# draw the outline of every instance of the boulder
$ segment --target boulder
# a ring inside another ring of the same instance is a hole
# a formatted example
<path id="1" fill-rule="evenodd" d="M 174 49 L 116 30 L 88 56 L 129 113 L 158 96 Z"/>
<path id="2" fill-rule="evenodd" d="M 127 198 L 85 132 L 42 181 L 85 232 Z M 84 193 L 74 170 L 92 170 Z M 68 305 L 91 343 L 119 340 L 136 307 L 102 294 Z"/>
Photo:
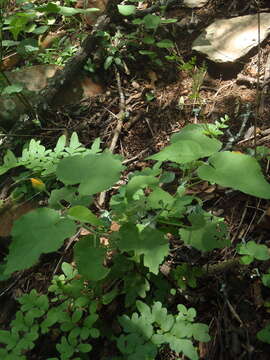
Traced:
<path id="1" fill-rule="evenodd" d="M 48 81 L 61 67 L 54 65 L 37 65 L 32 67 L 23 68 L 17 71 L 5 73 L 12 84 L 18 83 L 23 85 L 22 93 L 27 99 L 31 105 L 35 105 L 39 98 L 39 92 L 47 86 Z M 78 77 L 67 86 L 55 97 L 53 105 L 54 109 L 63 105 L 79 103 L 82 99 L 87 98 L 103 93 L 104 90 L 102 86 L 93 82 L 90 78 L 82 74 L 78 74 Z M 2 95 L 0 99 L 0 126 L 6 129 L 12 127 L 22 113 L 27 112 L 25 107 L 16 95 Z"/>
<path id="2" fill-rule="evenodd" d="M 257 14 L 249 15 L 227 19 L 217 20 L 206 28 L 193 43 L 192 49 L 206 56 L 210 60 L 217 63 L 234 63 L 249 52 L 251 50 L 258 45 L 258 23 Z M 270 13 L 260 13 L 260 42 L 264 41 L 270 33 Z"/>
<path id="3" fill-rule="evenodd" d="M 210 0 L 184 0 L 183 3 L 184 6 L 191 8 L 200 8 L 207 4 L 207 2 Z"/>

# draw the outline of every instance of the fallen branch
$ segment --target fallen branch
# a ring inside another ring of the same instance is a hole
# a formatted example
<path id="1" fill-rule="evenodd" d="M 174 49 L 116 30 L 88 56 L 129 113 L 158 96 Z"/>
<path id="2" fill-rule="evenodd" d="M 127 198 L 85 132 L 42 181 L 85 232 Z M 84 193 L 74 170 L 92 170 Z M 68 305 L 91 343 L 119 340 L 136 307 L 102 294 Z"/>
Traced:
<path id="1" fill-rule="evenodd" d="M 105 30 L 110 20 L 106 15 L 102 15 L 98 20 L 97 24 L 94 26 L 92 31 L 83 42 L 81 47 L 73 57 L 69 59 L 63 70 L 60 70 L 56 72 L 55 76 L 50 79 L 47 86 L 41 93 L 40 99 L 37 105 L 37 110 L 38 114 L 42 114 L 46 110 L 52 105 L 56 96 L 78 73 L 86 62 L 89 57 L 96 49 L 99 44 L 99 38 L 95 36 L 96 32 Z"/>

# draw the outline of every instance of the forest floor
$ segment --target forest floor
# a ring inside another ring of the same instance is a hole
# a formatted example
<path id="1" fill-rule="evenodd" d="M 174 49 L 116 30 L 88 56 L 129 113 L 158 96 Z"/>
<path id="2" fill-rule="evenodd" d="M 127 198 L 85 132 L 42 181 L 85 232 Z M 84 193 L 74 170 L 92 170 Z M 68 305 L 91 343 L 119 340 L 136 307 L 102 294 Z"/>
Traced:
<path id="1" fill-rule="evenodd" d="M 127 172 L 144 169 L 147 165 L 146 157 L 157 152 L 169 143 L 171 135 L 190 123 L 213 122 L 226 115 L 230 117 L 229 126 L 231 133 L 238 134 L 245 116 L 249 116 L 247 123 L 246 130 L 253 125 L 258 104 L 256 91 L 258 54 L 256 50 L 234 66 L 222 67 L 206 61 L 191 50 L 192 41 L 197 37 L 201 30 L 217 18 L 231 17 L 232 11 L 242 15 L 243 6 L 234 1 L 218 2 L 210 1 L 210 4 L 193 12 L 200 24 L 192 32 L 187 28 L 181 28 L 175 37 L 178 53 L 187 62 L 196 55 L 196 64 L 192 70 L 181 70 L 180 65 L 173 64 L 160 68 L 150 63 L 129 64 L 129 74 L 120 72 L 121 86 L 130 120 L 123 125 L 115 152 L 121 154 L 126 160 Z M 253 272 L 233 267 L 212 276 L 210 281 L 206 278 L 199 281 L 195 290 L 189 290 L 188 295 L 195 305 L 201 321 L 210 324 L 211 341 L 199 349 L 201 358 L 209 360 L 245 359 L 268 360 L 270 347 L 256 340 L 256 334 L 270 317 L 264 302 L 270 299 L 269 291 L 262 286 L 259 274 L 267 271 L 270 262 L 253 263 Z M 39 130 L 33 130 L 31 136 L 41 140 L 44 145 L 51 147 L 62 133 L 70 134 L 76 131 L 82 144 L 89 145 L 97 137 L 101 138 L 104 148 L 109 145 L 116 125 L 119 111 L 119 90 L 114 73 L 110 72 L 107 78 L 103 78 L 106 92 L 79 105 L 69 106 L 48 115 L 46 128 Z M 270 225 L 269 202 L 256 199 L 235 191 L 231 192 L 216 186 L 192 188 L 191 192 L 203 200 L 207 209 L 225 218 L 230 230 L 232 244 L 236 244 L 244 240 L 254 240 L 270 245 L 269 233 Z M 14 299 L 20 294 L 28 292 L 33 288 L 45 293 L 61 255 L 66 262 L 72 260 L 72 250 L 65 252 L 63 249 L 57 253 L 43 256 L 40 264 L 26 271 L 4 285 L 0 292 L 0 325 L 9 322 L 17 305 Z M 214 251 L 202 258 L 198 252 L 187 252 L 186 256 L 193 257 L 193 262 L 197 265 L 214 264 L 234 259 L 235 251 L 231 248 Z M 257 126 L 259 132 L 269 128 L 270 98 L 265 98 L 263 110 L 259 114 Z M 270 41 L 266 40 L 261 46 L 261 62 L 260 75 L 264 74 L 267 58 L 270 52 Z M 169 17 L 190 20 L 192 11 L 186 8 L 172 9 Z M 244 134 L 232 148 L 237 151 L 245 151 L 255 145 L 250 142 L 241 142 L 244 138 Z M 169 350 L 160 355 L 160 360 L 173 360 L 177 358 Z M 176 252 L 170 256 L 170 264 L 177 264 L 183 255 Z M 38 354 L 33 354 L 32 359 L 44 359 L 44 349 Z M 103 359 L 108 349 L 103 350 L 96 358 Z M 229 136 L 225 134 L 223 140 L 226 145 Z M 268 163 L 263 164 L 267 176 Z M 238 81 L 241 76 L 249 81 Z M 267 142 L 262 145 L 270 147 Z"/>

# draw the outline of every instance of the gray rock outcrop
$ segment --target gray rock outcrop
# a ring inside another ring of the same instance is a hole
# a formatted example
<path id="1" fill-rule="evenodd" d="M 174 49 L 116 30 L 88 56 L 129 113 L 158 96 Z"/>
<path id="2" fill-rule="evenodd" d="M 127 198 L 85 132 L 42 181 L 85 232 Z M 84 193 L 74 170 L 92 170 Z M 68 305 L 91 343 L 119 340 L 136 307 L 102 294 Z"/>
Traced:
<path id="1" fill-rule="evenodd" d="M 257 14 L 249 15 L 227 19 L 217 20 L 206 28 L 193 43 L 192 48 L 194 50 L 205 55 L 209 59 L 217 63 L 233 63 L 245 55 L 258 44 L 258 23 Z M 265 40 L 270 33 L 270 13 L 260 13 L 260 41 Z"/>
<path id="2" fill-rule="evenodd" d="M 204 6 L 209 0 L 184 0 L 183 3 L 186 7 L 193 8 L 200 8 Z"/>

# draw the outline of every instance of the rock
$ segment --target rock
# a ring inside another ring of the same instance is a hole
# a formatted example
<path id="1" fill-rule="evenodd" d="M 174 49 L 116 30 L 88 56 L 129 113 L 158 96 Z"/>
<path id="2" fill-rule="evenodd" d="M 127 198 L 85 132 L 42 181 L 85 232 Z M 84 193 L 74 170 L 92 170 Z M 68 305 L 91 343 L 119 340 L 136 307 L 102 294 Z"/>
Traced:
<path id="1" fill-rule="evenodd" d="M 193 8 L 200 8 L 204 6 L 209 0 L 184 0 L 183 3 L 186 7 Z"/>
<path id="2" fill-rule="evenodd" d="M 43 88 L 47 86 L 48 79 L 54 75 L 56 71 L 61 69 L 61 67 L 54 65 L 37 65 L 35 66 L 27 67 L 14 72 L 7 72 L 5 73 L 12 84 L 21 83 L 24 87 L 22 92 L 32 106 L 36 104 L 39 98 L 39 93 Z M 63 105 L 79 103 L 83 98 L 88 98 L 105 92 L 102 86 L 93 82 L 90 78 L 82 74 L 78 74 L 78 77 L 62 90 L 54 100 L 53 107 L 56 108 Z M 16 95 L 2 95 L 0 99 L 0 127 L 7 129 L 12 127 L 21 114 L 27 112 L 25 107 Z"/>
<path id="3" fill-rule="evenodd" d="M 249 15 L 227 19 L 218 20 L 207 27 L 197 39 L 193 42 L 192 49 L 205 55 L 208 59 L 218 63 L 231 63 L 235 62 L 245 55 L 258 44 L 258 29 L 257 14 Z M 266 39 L 270 32 L 270 13 L 260 13 L 261 29 L 260 38 L 261 42 Z"/>

